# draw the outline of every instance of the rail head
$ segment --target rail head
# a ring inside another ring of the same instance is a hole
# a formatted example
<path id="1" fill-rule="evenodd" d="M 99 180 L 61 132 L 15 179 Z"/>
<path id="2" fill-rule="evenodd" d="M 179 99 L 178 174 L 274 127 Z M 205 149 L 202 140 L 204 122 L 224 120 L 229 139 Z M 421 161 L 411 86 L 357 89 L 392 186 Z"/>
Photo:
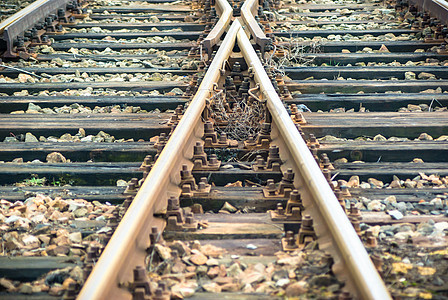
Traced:
<path id="1" fill-rule="evenodd" d="M 229 3 L 225 0 L 216 0 L 216 9 L 220 17 L 218 21 L 210 32 L 207 36 L 202 42 L 203 45 L 209 57 L 211 55 L 213 47 L 218 44 L 222 35 L 228 27 L 230 23 L 233 11 Z"/>
<path id="2" fill-rule="evenodd" d="M 322 249 L 331 252 L 335 260 L 334 272 L 344 279 L 351 292 L 361 299 L 391 299 L 386 287 L 370 259 L 362 243 L 345 214 L 312 155 L 282 103 L 252 46 L 245 32 L 241 29 L 237 35 L 239 47 L 249 66 L 253 68 L 256 82 L 260 84 L 260 88 L 267 102 L 267 106 L 272 116 L 273 143 L 277 143 L 284 157 L 289 158 L 283 166 L 292 167 L 295 174 L 295 184 L 300 190 L 307 214 L 311 215 L 315 222 L 314 226 L 319 239 L 319 244 Z"/>
<path id="3" fill-rule="evenodd" d="M 271 40 L 267 37 L 263 31 L 259 26 L 254 17 L 256 15 L 258 7 L 258 0 L 246 0 L 241 8 L 241 18 L 251 34 L 256 44 L 260 46 L 262 52 L 264 52 L 265 47 L 269 44 Z"/>
<path id="4" fill-rule="evenodd" d="M 206 99 L 210 97 L 213 90 L 213 86 L 220 76 L 220 70 L 225 60 L 233 49 L 240 23 L 236 21 L 231 26 L 223 42 L 203 79 L 198 91 L 193 98 L 186 111 L 144 182 L 100 257 L 83 287 L 77 299 L 130 299 L 132 295 L 120 286 L 132 281 L 132 270 L 139 265 L 144 265 L 144 260 L 149 243 L 149 235 L 152 226 L 157 226 L 160 231 L 164 228 L 165 220 L 153 217 L 154 213 L 166 207 L 168 196 L 178 196 L 180 192 L 180 165 L 185 164 L 193 165 L 190 160 L 193 156 L 193 147 L 195 142 L 200 140 L 203 134 L 203 125 L 201 116 L 206 104 Z M 147 220 L 151 220 L 148 224 Z"/>

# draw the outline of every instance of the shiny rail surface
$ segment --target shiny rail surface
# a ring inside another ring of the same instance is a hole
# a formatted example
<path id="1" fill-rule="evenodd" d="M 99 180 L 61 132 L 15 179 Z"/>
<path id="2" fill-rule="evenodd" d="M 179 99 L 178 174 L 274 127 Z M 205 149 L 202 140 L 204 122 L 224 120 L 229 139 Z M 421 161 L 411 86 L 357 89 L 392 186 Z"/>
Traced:
<path id="1" fill-rule="evenodd" d="M 18 11 L 14 14 L 1 22 L 0 25 L 0 34 L 2 34 L 3 33 L 5 28 L 9 25 L 23 17 L 28 15 L 32 12 L 37 8 L 41 6 L 47 2 L 47 0 L 37 0 L 23 9 Z"/>
<path id="2" fill-rule="evenodd" d="M 267 102 L 267 106 L 272 117 L 272 131 L 273 144 L 279 146 L 281 157 L 286 158 L 282 168 L 292 168 L 295 174 L 301 175 L 295 177 L 294 186 L 300 190 L 305 208 L 305 213 L 311 215 L 314 221 L 314 227 L 318 236 L 319 246 L 333 255 L 335 262 L 333 269 L 340 278 L 344 278 L 350 292 L 363 299 L 391 299 L 384 283 L 375 268 L 359 238 L 341 207 L 335 195 L 328 184 L 324 176 L 281 101 L 255 52 L 243 30 L 240 30 L 237 36 L 239 46 L 246 60 L 254 70 L 255 78 Z"/>
<path id="3" fill-rule="evenodd" d="M 214 46 L 218 44 L 222 35 L 230 24 L 232 13 L 232 9 L 229 3 L 225 0 L 217 0 L 216 3 L 217 12 L 220 14 L 220 18 L 212 30 L 202 42 L 203 45 L 208 55 L 210 56 L 212 52 Z"/>
<path id="4" fill-rule="evenodd" d="M 6 52 L 5 57 L 16 57 L 12 50 L 14 42 L 17 36 L 21 34 L 40 20 L 46 17 L 49 13 L 56 12 L 60 8 L 64 7 L 72 0 L 38 0 L 12 16 L 0 23 L 0 34 L 2 35 L 1 40 L 3 41 Z"/>
<path id="5" fill-rule="evenodd" d="M 153 217 L 154 212 L 166 207 L 168 196 L 178 196 L 180 179 L 179 171 L 182 164 L 192 165 L 191 159 L 193 155 L 193 144 L 200 139 L 203 133 L 202 112 L 205 108 L 206 98 L 210 97 L 214 84 L 220 76 L 220 68 L 234 46 L 236 36 L 239 29 L 238 24 L 234 23 L 230 28 L 199 88 L 189 106 L 160 155 L 152 169 L 117 228 L 112 238 L 107 245 L 79 294 L 78 299 L 126 299 L 131 297 L 130 293 L 120 288 L 119 284 L 128 281 L 132 281 L 132 270 L 138 265 L 144 265 L 144 258 L 149 242 L 149 234 L 152 226 L 156 226 L 163 231 L 164 221 Z"/>
<path id="6" fill-rule="evenodd" d="M 258 25 L 254 17 L 257 13 L 258 6 L 258 0 L 248 0 L 244 2 L 241 8 L 241 18 L 246 27 L 250 32 L 256 44 L 260 46 L 262 54 L 263 53 L 267 44 L 269 44 L 270 40 L 264 33 Z"/>
<path id="7" fill-rule="evenodd" d="M 391 299 L 385 285 L 376 270 L 358 236 L 342 210 L 334 194 L 283 105 L 263 68 L 240 21 L 236 18 L 228 31 L 197 92 L 161 154 L 94 268 L 79 295 L 78 299 L 125 299 L 131 297 L 130 293 L 120 287 L 126 282 L 132 280 L 132 271 L 136 266 L 144 264 L 145 251 L 149 243 L 149 235 L 152 225 L 163 230 L 164 222 L 160 219 L 154 218 L 152 214 L 165 207 L 169 196 L 176 196 L 180 193 L 179 182 L 179 171 L 182 164 L 193 165 L 189 160 L 192 156 L 194 142 L 199 141 L 203 131 L 201 116 L 206 100 L 211 95 L 214 84 L 220 76 L 220 69 L 236 42 L 254 73 L 256 81 L 259 85 L 272 117 L 273 143 L 278 145 L 286 162 L 282 167 L 291 167 L 296 174 L 295 185 L 301 192 L 307 213 L 313 217 L 320 247 L 331 253 L 335 259 L 334 272 L 346 281 L 346 285 L 353 294 L 362 299 Z M 253 0 L 244 2 L 241 11 L 241 19 L 257 44 L 263 49 L 270 42 L 255 21 L 253 13 L 257 11 L 258 3 Z M 218 43 L 220 36 L 228 25 L 232 15 L 230 6 L 219 0 L 217 5 L 221 8 L 220 28 L 215 28 L 205 40 L 204 45 L 208 52 Z"/>

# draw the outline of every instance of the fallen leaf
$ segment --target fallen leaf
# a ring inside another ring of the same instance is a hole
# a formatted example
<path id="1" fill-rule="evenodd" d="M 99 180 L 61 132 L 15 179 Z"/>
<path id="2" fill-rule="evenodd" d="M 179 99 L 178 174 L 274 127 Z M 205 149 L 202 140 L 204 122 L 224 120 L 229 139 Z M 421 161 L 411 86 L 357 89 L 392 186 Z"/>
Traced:
<path id="1" fill-rule="evenodd" d="M 420 274 L 421 275 L 425 276 L 432 275 L 436 272 L 436 269 L 435 268 L 427 267 L 423 267 L 419 266 L 418 269 L 418 270 Z"/>
<path id="2" fill-rule="evenodd" d="M 225 187 L 242 187 L 242 183 L 241 181 L 237 181 L 233 183 L 229 183 L 224 186 Z"/>
<path id="3" fill-rule="evenodd" d="M 433 298 L 431 293 L 427 292 L 420 292 L 418 296 L 420 297 L 418 298 L 427 299 L 431 299 Z"/>
<path id="4" fill-rule="evenodd" d="M 392 272 L 395 273 L 399 273 L 406 274 L 408 270 L 412 269 L 414 267 L 410 264 L 408 264 L 400 262 L 397 262 L 392 264 Z"/>

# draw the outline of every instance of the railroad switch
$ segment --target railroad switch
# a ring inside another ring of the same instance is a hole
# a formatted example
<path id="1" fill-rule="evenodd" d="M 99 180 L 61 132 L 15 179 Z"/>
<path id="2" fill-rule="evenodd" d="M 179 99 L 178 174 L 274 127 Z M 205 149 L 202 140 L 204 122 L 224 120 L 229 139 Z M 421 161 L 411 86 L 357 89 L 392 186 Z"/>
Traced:
<path id="1" fill-rule="evenodd" d="M 204 148 L 201 142 L 196 142 L 196 144 L 194 147 L 194 152 L 192 160 L 193 160 L 194 164 L 193 169 L 194 171 L 203 170 L 208 170 L 210 171 L 215 170 L 219 170 L 219 169 L 221 165 L 221 161 L 218 160 L 216 154 L 211 154 L 209 159 L 207 159 L 207 155 L 204 151 Z"/>
<path id="2" fill-rule="evenodd" d="M 291 192 L 295 189 L 294 184 L 294 175 L 293 170 L 289 168 L 286 172 L 283 173 L 283 177 L 278 186 L 278 189 L 276 186 L 273 179 L 268 179 L 267 182 L 267 186 L 263 189 L 263 193 L 266 198 L 290 197 Z"/>
<path id="3" fill-rule="evenodd" d="M 184 217 L 184 211 L 180 208 L 179 203 L 179 199 L 171 196 L 168 200 L 167 212 L 166 213 L 167 220 L 166 231 L 195 231 L 198 227 L 198 221 L 194 219 L 193 213 L 189 213 Z"/>
<path id="4" fill-rule="evenodd" d="M 304 209 L 298 190 L 294 189 L 291 193 L 286 205 L 286 209 L 284 209 L 281 203 L 277 203 L 277 209 L 270 211 L 271 219 L 275 222 L 288 221 L 292 221 L 300 223 L 302 218 L 301 213 Z"/>
<path id="5" fill-rule="evenodd" d="M 261 155 L 257 155 L 255 162 L 252 166 L 253 171 L 266 171 L 281 172 L 280 167 L 283 163 L 281 159 L 279 154 L 279 150 L 278 146 L 271 146 L 269 149 L 268 157 L 266 163 L 264 160 L 262 156 Z"/>

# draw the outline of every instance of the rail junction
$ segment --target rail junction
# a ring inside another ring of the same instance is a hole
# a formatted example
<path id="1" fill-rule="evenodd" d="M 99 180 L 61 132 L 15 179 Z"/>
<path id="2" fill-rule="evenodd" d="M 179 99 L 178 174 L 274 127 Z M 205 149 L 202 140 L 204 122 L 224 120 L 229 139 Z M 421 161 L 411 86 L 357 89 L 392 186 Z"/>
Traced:
<path id="1" fill-rule="evenodd" d="M 124 1 L 38 0 L 0 23 L 2 61 L 0 65 L 0 132 L 2 141 L 0 172 L 1 223 L 4 267 L 0 267 L 0 297 L 40 299 L 206 299 L 225 297 L 232 299 L 310 298 L 355 299 L 446 299 L 448 294 L 448 155 L 448 96 L 447 3 L 443 1 L 265 1 Z"/>

